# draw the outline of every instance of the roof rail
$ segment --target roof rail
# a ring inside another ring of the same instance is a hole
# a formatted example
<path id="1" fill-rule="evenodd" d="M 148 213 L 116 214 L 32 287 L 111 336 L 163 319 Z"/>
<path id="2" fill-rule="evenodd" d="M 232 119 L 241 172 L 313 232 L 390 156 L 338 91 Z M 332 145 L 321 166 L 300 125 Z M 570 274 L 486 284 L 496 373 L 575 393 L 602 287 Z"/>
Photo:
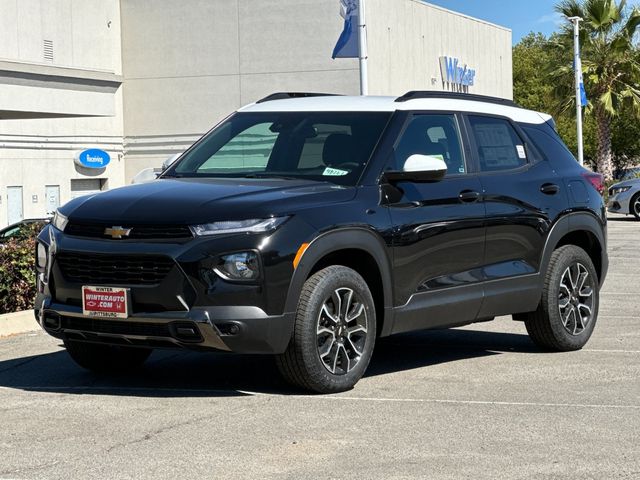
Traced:
<path id="1" fill-rule="evenodd" d="M 327 96 L 341 96 L 338 94 L 323 93 L 301 92 L 279 92 L 267 96 L 257 101 L 256 103 L 264 103 L 269 101 L 286 99 L 297 98 L 322 97 Z"/>
<path id="2" fill-rule="evenodd" d="M 482 95 L 462 93 L 458 92 L 434 91 L 410 91 L 395 100 L 395 102 L 404 102 L 415 99 L 440 98 L 446 99 L 467 100 L 498 104 L 520 108 L 522 108 L 511 100 L 501 98 Z"/>

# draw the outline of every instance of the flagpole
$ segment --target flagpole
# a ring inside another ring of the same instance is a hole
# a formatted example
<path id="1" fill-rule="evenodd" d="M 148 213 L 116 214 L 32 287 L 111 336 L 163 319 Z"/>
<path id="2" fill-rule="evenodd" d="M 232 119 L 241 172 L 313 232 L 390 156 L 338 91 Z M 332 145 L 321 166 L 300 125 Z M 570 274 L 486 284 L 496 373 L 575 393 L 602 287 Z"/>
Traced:
<path id="1" fill-rule="evenodd" d="M 360 92 L 363 96 L 368 95 L 368 61 L 367 38 L 367 32 L 365 12 L 365 0 L 359 0 L 358 4 L 359 32 L 359 55 L 360 77 Z"/>
<path id="2" fill-rule="evenodd" d="M 582 101 L 582 87 L 581 89 L 582 78 L 579 37 L 579 24 L 583 19 L 580 17 L 571 17 L 567 19 L 573 23 L 574 31 L 574 60 L 575 82 L 576 111 L 577 129 L 578 160 L 580 165 L 584 165 L 583 134 Z"/>

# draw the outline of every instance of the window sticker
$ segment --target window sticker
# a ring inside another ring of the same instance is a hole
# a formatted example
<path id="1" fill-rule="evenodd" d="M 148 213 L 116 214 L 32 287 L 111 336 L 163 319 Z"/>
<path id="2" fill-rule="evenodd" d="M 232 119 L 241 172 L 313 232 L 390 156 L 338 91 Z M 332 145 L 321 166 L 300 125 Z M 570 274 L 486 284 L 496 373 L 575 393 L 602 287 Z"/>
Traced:
<path id="1" fill-rule="evenodd" d="M 526 159 L 526 153 L 525 149 L 523 145 L 516 145 L 517 152 L 520 159 Z"/>
<path id="2" fill-rule="evenodd" d="M 325 176 L 343 176 L 347 175 L 351 172 L 350 171 L 344 170 L 339 169 L 330 167 L 326 167 L 322 175 Z"/>

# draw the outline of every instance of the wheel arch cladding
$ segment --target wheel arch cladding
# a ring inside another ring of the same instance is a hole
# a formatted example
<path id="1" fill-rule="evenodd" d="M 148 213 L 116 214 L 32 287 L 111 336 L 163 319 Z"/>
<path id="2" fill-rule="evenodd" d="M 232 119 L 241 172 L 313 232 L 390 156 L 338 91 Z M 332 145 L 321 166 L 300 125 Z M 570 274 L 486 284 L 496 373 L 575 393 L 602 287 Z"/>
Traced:
<path id="1" fill-rule="evenodd" d="M 299 296 L 305 281 L 315 273 L 331 265 L 341 265 L 353 269 L 365 279 L 374 299 L 379 335 L 387 335 L 391 330 L 392 285 L 391 268 L 383 240 L 376 234 L 364 228 L 350 228 L 330 232 L 320 235 L 309 244 L 294 272 L 287 297 L 286 306 L 287 313 L 296 311 Z"/>
<path id="2" fill-rule="evenodd" d="M 545 271 L 549 263 L 553 251 L 565 245 L 575 245 L 585 250 L 592 260 L 598 276 L 601 286 L 604 281 L 608 267 L 606 257 L 606 240 L 604 232 L 604 227 L 601 221 L 594 214 L 583 212 L 569 214 L 563 217 L 557 222 L 550 233 L 543 255 L 543 259 L 541 267 L 541 271 Z"/>

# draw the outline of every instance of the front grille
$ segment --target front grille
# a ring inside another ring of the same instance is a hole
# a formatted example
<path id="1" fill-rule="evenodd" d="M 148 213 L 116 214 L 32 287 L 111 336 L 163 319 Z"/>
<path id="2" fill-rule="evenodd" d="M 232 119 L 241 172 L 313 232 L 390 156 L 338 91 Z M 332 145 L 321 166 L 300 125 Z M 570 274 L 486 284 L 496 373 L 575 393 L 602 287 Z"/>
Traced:
<path id="1" fill-rule="evenodd" d="M 123 321 L 115 321 L 95 319 L 68 317 L 61 317 L 60 326 L 63 329 L 74 330 L 93 333 L 155 337 L 172 337 L 171 332 L 168 324 L 147 323 Z"/>
<path id="2" fill-rule="evenodd" d="M 107 256 L 99 255 L 61 252 L 55 259 L 64 278 L 71 282 L 92 285 L 116 284 L 121 285 L 154 285 L 160 283 L 168 274 L 175 264 L 170 258 L 162 256 L 129 256 L 111 255 Z"/>
<path id="3" fill-rule="evenodd" d="M 122 238 L 126 239 L 149 240 L 159 240 L 182 239 L 192 238 L 192 233 L 188 226 L 172 225 L 117 225 L 131 230 L 128 236 Z M 114 227 L 114 224 L 104 224 L 73 222 L 69 222 L 64 231 L 66 235 L 85 237 L 107 239 L 113 238 L 105 234 L 105 229 Z"/>

